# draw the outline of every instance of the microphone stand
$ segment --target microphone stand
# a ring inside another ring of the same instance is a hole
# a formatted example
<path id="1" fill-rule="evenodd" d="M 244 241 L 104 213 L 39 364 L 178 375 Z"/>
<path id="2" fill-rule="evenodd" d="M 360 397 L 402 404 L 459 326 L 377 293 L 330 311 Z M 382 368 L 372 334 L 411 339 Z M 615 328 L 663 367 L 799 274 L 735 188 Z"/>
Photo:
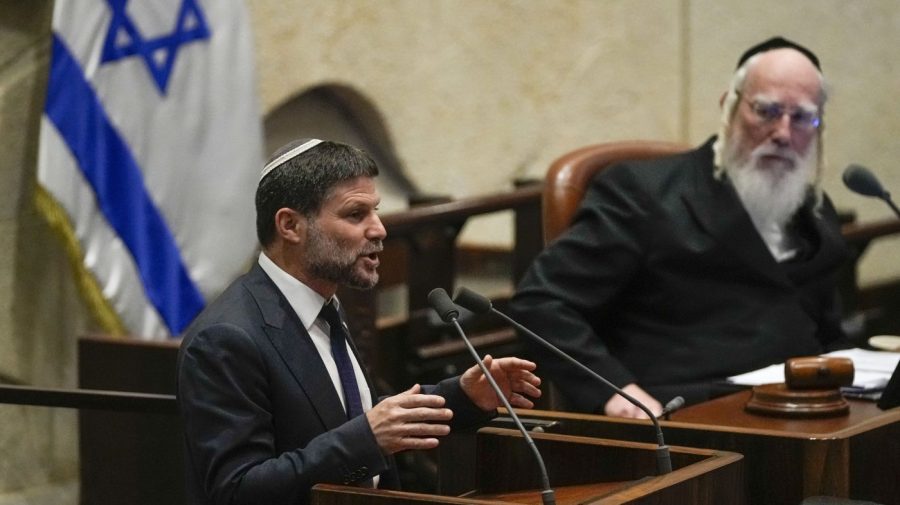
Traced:
<path id="1" fill-rule="evenodd" d="M 530 436 L 499 387 L 482 361 L 480 357 L 469 340 L 465 335 L 457 319 L 452 317 L 451 322 L 464 342 L 469 352 L 494 390 L 498 397 L 510 414 L 510 416 L 525 439 L 538 464 L 540 473 L 542 490 L 541 495 L 542 501 L 544 505 L 555 505 L 555 494 L 550 486 L 549 479 L 544 462 L 533 440 Z"/>
<path id="2" fill-rule="evenodd" d="M 660 476 L 672 472 L 672 466 L 669 447 L 665 444 L 663 434 L 657 418 L 645 405 L 582 363 L 572 358 L 564 352 L 538 336 L 508 316 L 495 309 L 491 308 L 492 312 L 496 314 L 526 334 L 559 357 L 567 361 L 576 364 L 580 369 L 609 387 L 645 413 L 652 422 L 657 436 L 656 460 L 657 464 L 657 471 Z"/>
<path id="3" fill-rule="evenodd" d="M 665 444 L 663 434 L 657 418 L 645 405 L 591 369 L 575 359 L 508 316 L 494 308 L 489 300 L 463 287 L 460 293 L 466 292 L 471 296 L 486 300 L 482 307 L 497 315 L 566 362 L 573 364 L 592 377 L 609 387 L 645 413 L 652 422 L 657 436 L 657 447 L 656 451 L 657 471 L 659 475 L 673 472 L 669 447 Z M 457 297 L 459 304 L 459 293 Z"/>
<path id="4" fill-rule="evenodd" d="M 555 505 L 555 494 L 550 486 L 549 479 L 543 459 L 534 442 L 523 425 L 480 357 L 467 337 L 458 321 L 458 312 L 446 292 L 442 288 L 437 288 L 429 294 L 429 298 L 434 308 L 445 322 L 451 322 L 466 346 L 473 359 L 479 367 L 500 401 L 507 410 L 532 452 L 539 467 L 542 488 L 541 495 L 543 505 Z"/>

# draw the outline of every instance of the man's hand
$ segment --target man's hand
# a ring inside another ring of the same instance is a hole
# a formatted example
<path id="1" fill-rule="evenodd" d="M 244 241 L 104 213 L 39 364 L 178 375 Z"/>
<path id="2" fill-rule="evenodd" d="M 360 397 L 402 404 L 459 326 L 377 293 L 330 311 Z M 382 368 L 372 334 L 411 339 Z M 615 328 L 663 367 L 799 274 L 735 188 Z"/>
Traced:
<path id="1" fill-rule="evenodd" d="M 648 419 L 646 413 L 617 393 L 607 402 L 604 408 L 604 413 L 608 416 L 643 419 Z M 622 388 L 622 390 L 645 405 L 654 415 L 659 415 L 662 411 L 662 405 L 654 398 L 634 383 L 632 383 Z"/>
<path id="2" fill-rule="evenodd" d="M 385 454 L 392 454 L 409 449 L 429 449 L 439 446 L 437 437 L 447 435 L 451 430 L 446 423 L 453 417 L 452 410 L 443 407 L 445 400 L 441 396 L 421 394 L 421 385 L 416 384 L 410 389 L 381 401 L 365 414 L 378 444 Z"/>
<path id="3" fill-rule="evenodd" d="M 485 355 L 483 362 L 493 378 L 512 406 L 522 408 L 531 408 L 535 404 L 523 395 L 535 398 L 541 397 L 541 392 L 538 387 L 542 380 L 531 372 L 537 367 L 533 362 L 513 357 L 494 359 L 489 355 Z M 470 399 L 480 408 L 485 411 L 491 411 L 502 405 L 479 367 L 475 365 L 464 372 L 460 378 L 460 386 Z"/>

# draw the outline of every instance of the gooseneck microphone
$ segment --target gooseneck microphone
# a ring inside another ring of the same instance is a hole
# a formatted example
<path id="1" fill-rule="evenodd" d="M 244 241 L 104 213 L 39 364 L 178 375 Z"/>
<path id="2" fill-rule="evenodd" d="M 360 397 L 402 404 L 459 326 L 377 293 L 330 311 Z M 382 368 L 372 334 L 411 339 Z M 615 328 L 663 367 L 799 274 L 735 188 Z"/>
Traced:
<path id="1" fill-rule="evenodd" d="M 886 202 L 898 217 L 900 217 L 900 210 L 893 202 L 888 191 L 884 189 L 882 185 L 874 174 L 869 170 L 861 165 L 851 164 L 844 170 L 842 178 L 844 183 L 849 189 L 858 194 L 865 196 L 878 198 Z"/>
<path id="2" fill-rule="evenodd" d="M 685 405 L 685 399 L 681 396 L 676 396 L 667 403 L 658 417 L 662 417 L 665 421 L 669 419 L 669 415 L 679 409 Z"/>
<path id="3" fill-rule="evenodd" d="M 660 475 L 672 472 L 672 467 L 669 447 L 665 444 L 662 432 L 656 416 L 641 402 L 636 399 L 557 347 L 511 318 L 493 307 L 490 299 L 463 287 L 458 290 L 454 303 L 477 314 L 491 312 L 499 316 L 520 331 L 565 361 L 580 369 L 595 379 L 606 385 L 645 413 L 653 423 L 656 433 L 658 446 L 656 450 L 657 466 L 657 471 Z M 677 397 L 667 404 L 667 408 L 681 398 L 681 404 L 684 402 L 683 398 Z M 677 409 L 682 405 L 676 405 L 671 410 Z"/>
<path id="4" fill-rule="evenodd" d="M 555 492 L 550 488 L 549 479 L 543 459 L 535 444 L 501 390 L 484 364 L 458 322 L 459 311 L 445 290 L 441 288 L 436 288 L 429 293 L 428 298 L 429 303 L 444 322 L 452 323 L 472 356 L 497 396 L 509 413 L 533 453 L 539 467 L 542 488 L 541 497 L 544 505 L 555 505 Z"/>

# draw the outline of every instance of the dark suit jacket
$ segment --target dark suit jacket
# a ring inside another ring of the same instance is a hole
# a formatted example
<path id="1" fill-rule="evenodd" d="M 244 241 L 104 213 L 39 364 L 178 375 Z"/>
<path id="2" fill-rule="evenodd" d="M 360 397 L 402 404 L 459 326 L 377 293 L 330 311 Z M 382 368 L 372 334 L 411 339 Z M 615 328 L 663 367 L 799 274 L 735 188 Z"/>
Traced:
<path id="1" fill-rule="evenodd" d="M 713 177 L 711 140 L 698 149 L 681 155 L 650 161 L 621 164 L 604 170 L 593 180 L 572 227 L 537 257 L 510 304 L 514 314 L 521 322 L 620 387 L 635 382 L 664 403 L 679 393 L 690 402 L 707 399 L 716 380 L 798 356 L 820 354 L 824 344 L 841 337 L 835 282 L 836 273 L 847 254 L 832 204 L 826 199 L 816 212 L 812 196 L 791 224 L 806 238 L 802 258 L 787 264 L 776 263 L 742 205 L 731 183 Z M 533 356 L 543 373 L 557 385 L 576 410 L 599 412 L 613 393 L 539 347 L 532 348 Z"/>
<path id="2" fill-rule="evenodd" d="M 347 421 L 341 402 L 311 339 L 290 304 L 258 264 L 235 282 L 189 327 L 178 356 L 178 401 L 184 425 L 188 498 L 190 504 L 308 503 L 310 488 L 317 483 L 354 483 L 381 474 L 380 487 L 397 487 L 398 483 L 392 460 L 380 451 L 365 415 Z M 469 401 L 454 378 L 426 388 L 428 392 L 444 396 L 454 413 L 454 426 L 481 421 L 488 416 Z"/>

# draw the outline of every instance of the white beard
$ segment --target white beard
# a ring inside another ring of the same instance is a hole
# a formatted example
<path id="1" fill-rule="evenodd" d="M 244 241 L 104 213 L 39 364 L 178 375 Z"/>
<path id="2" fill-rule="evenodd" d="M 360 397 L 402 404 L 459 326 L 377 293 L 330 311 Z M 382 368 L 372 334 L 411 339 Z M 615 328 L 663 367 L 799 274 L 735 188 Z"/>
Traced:
<path id="1" fill-rule="evenodd" d="M 723 153 L 723 162 L 725 170 L 754 225 L 775 260 L 781 262 L 793 258 L 797 252 L 796 243 L 793 236 L 787 232 L 786 226 L 805 200 L 818 164 L 817 138 L 812 140 L 806 155 L 801 157 L 792 151 L 767 144 L 757 147 L 747 155 L 738 152 L 737 148 L 741 143 L 738 133 L 731 138 L 726 138 Z M 777 155 L 783 158 L 767 157 L 766 155 Z"/>
<path id="2" fill-rule="evenodd" d="M 739 143 L 739 138 L 730 138 L 725 141 L 723 162 L 727 175 L 731 180 L 746 210 L 760 233 L 765 235 L 764 231 L 776 229 L 782 230 L 806 199 L 817 164 L 816 140 L 812 141 L 806 155 L 801 157 L 792 152 L 787 152 L 770 145 L 759 146 L 742 160 L 735 148 Z M 793 159 L 793 167 L 786 163 L 781 166 L 765 166 L 761 159 L 765 154 L 777 154 Z"/>

